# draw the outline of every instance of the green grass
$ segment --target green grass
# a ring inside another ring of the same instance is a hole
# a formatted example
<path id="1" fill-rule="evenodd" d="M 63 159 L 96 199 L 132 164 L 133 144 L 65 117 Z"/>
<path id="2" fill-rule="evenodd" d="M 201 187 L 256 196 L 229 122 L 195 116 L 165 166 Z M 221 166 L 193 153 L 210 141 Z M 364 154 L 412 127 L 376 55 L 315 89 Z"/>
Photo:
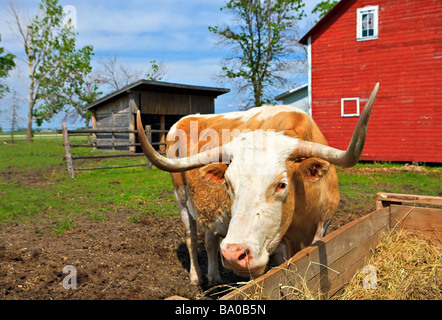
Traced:
<path id="1" fill-rule="evenodd" d="M 60 233 L 75 225 L 74 218 L 79 215 L 94 221 L 106 221 L 110 215 L 118 214 L 122 212 L 130 212 L 132 217 L 139 218 L 146 215 L 161 216 L 179 214 L 173 198 L 173 188 L 169 174 L 155 168 L 149 172 L 144 167 L 89 171 L 77 171 L 75 180 L 68 177 L 65 165 L 61 159 L 64 154 L 64 149 L 60 141 L 47 139 L 43 141 L 35 141 L 31 146 L 22 141 L 14 145 L 4 145 L 0 140 L 0 224 L 21 222 L 43 217 L 52 221 L 55 226 L 55 233 Z M 74 162 L 74 166 L 90 167 L 144 163 L 146 162 L 144 158 L 126 159 L 119 158 L 110 160 Z M 90 154 L 90 149 L 79 149 L 74 150 L 73 154 Z"/>
<path id="2" fill-rule="evenodd" d="M 76 219 L 83 218 L 100 223 L 105 223 L 111 216 L 124 215 L 128 221 L 136 223 L 146 216 L 166 216 L 179 214 L 173 195 L 173 188 L 169 174 L 155 168 L 147 172 L 145 167 L 89 171 L 77 171 L 75 180 L 68 177 L 63 157 L 64 151 L 61 140 L 47 138 L 41 140 L 37 139 L 30 145 L 20 141 L 13 145 L 5 144 L 0 139 L 0 228 L 10 223 L 24 222 L 32 224 L 37 218 L 48 223 L 53 234 L 59 234 L 77 226 Z M 367 203 L 374 204 L 374 193 L 379 192 L 394 192 L 440 196 L 442 192 L 441 181 L 441 168 L 432 168 L 432 171 L 416 172 L 390 172 L 354 173 L 338 169 L 341 198 L 346 199 L 344 211 L 366 210 Z M 89 167 L 145 163 L 145 158 L 134 158 L 126 159 L 119 158 L 96 161 L 75 161 L 74 166 Z M 360 169 L 400 167 L 404 164 L 358 164 L 356 168 Z M 74 148 L 72 154 L 90 154 L 90 148 Z"/>
<path id="3" fill-rule="evenodd" d="M 66 217 L 63 218 L 63 219 L 59 221 L 54 231 L 53 230 L 53 234 L 57 235 L 58 234 L 62 234 L 66 232 L 68 230 L 76 227 L 74 220 L 70 218 Z"/>
<path id="4" fill-rule="evenodd" d="M 345 212 L 352 212 L 356 210 L 362 211 L 367 207 L 367 203 L 375 203 L 374 197 L 377 192 L 385 192 L 437 196 L 442 196 L 441 167 L 432 167 L 431 170 L 419 172 L 410 172 L 395 170 L 389 170 L 387 169 L 400 168 L 405 165 L 400 163 L 392 164 L 388 163 L 380 164 L 375 164 L 369 163 L 367 164 L 356 164 L 355 169 L 386 169 L 386 172 L 368 172 L 364 174 L 345 173 L 342 169 L 338 168 L 339 186 L 341 197 L 352 201 L 345 201 L 346 206 L 340 209 Z"/>

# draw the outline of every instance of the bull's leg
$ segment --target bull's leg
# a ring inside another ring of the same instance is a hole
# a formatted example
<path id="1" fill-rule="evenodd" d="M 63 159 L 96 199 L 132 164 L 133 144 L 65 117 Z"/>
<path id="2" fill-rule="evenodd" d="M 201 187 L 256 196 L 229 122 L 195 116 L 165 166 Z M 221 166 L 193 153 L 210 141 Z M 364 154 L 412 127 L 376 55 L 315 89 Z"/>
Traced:
<path id="1" fill-rule="evenodd" d="M 272 253 L 270 257 L 272 264 L 279 265 L 283 263 L 291 257 L 292 253 L 288 244 L 285 238 L 284 237 Z"/>
<path id="2" fill-rule="evenodd" d="M 197 240 L 197 229 L 196 222 L 191 215 L 187 208 L 182 208 L 181 213 L 181 218 L 185 226 L 186 230 L 186 244 L 189 252 L 190 260 L 190 271 L 189 275 L 190 279 L 190 284 L 193 290 L 195 291 L 199 289 L 198 287 L 200 284 L 200 279 L 202 279 L 202 275 L 199 266 L 197 258 L 198 241 Z"/>
<path id="3" fill-rule="evenodd" d="M 332 219 L 330 219 L 326 221 L 319 225 L 313 241 L 312 243 L 313 243 L 320 240 L 321 239 L 325 236 L 328 228 L 331 223 Z"/>
<path id="4" fill-rule="evenodd" d="M 192 207 L 188 199 L 187 194 L 185 188 L 182 187 L 175 190 L 175 196 L 177 204 L 180 210 L 181 219 L 185 227 L 185 232 L 186 246 L 187 246 L 190 258 L 190 270 L 189 274 L 191 289 L 195 291 L 199 290 L 200 281 L 202 277 L 197 258 L 198 241 L 197 240 L 197 227 L 196 222 L 193 216 L 191 211 Z"/>
<path id="5" fill-rule="evenodd" d="M 205 236 L 205 243 L 208 259 L 208 271 L 207 275 L 208 281 L 209 286 L 213 286 L 221 281 L 218 264 L 218 255 L 219 243 L 220 241 L 219 236 L 215 235 L 210 229 L 206 229 Z"/>

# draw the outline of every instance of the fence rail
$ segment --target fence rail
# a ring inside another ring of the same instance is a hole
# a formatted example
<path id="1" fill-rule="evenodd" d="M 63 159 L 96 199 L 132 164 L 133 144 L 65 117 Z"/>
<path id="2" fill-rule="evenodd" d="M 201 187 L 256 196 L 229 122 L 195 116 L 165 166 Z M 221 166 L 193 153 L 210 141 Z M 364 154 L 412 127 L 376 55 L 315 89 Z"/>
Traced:
<path id="1" fill-rule="evenodd" d="M 74 160 L 85 159 L 100 159 L 126 157 L 145 157 L 144 153 L 125 153 L 101 155 L 72 155 L 71 148 L 82 147 L 105 148 L 134 147 L 140 146 L 140 143 L 97 143 L 97 141 L 93 141 L 92 143 L 82 144 L 71 144 L 69 140 L 69 135 L 112 134 L 111 135 L 124 133 L 137 134 L 138 132 L 134 130 L 124 129 L 92 129 L 70 130 L 67 129 L 66 123 L 62 123 L 62 130 L 57 131 L 63 134 L 63 142 L 65 149 L 65 155 L 62 159 L 66 161 L 68 173 L 70 177 L 75 178 L 75 171 L 97 170 L 104 169 L 113 169 L 134 167 L 147 166 L 147 170 L 151 170 L 152 165 L 148 159 L 146 164 L 141 164 L 118 166 L 97 167 L 89 168 L 74 168 Z M 168 130 L 152 130 L 150 125 L 145 125 L 145 134 L 153 146 L 158 146 L 167 145 L 163 142 L 152 142 L 152 133 L 158 133 L 167 134 Z"/>
<path id="2" fill-rule="evenodd" d="M 80 129 L 78 130 L 67 130 L 68 135 L 69 134 L 94 134 L 115 133 L 132 133 L 136 134 L 139 132 L 135 130 L 125 129 Z M 150 129 L 152 134 L 153 133 L 167 133 L 168 131 L 169 130 L 164 130 Z M 64 130 L 56 130 L 60 133 Z M 151 127 L 150 124 L 149 126 L 145 126 L 147 127 Z"/>

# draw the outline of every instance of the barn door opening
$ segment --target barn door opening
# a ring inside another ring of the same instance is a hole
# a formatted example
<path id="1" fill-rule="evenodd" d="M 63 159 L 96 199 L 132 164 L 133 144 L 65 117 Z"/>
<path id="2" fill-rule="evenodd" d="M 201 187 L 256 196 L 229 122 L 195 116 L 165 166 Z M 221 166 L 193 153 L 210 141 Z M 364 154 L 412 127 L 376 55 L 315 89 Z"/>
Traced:
<path id="1" fill-rule="evenodd" d="M 152 134 L 151 133 L 152 140 L 152 144 L 155 149 L 161 153 L 165 153 L 165 146 L 158 143 L 165 143 L 166 132 L 157 132 L 157 130 L 162 130 L 169 131 L 172 126 L 180 119 L 184 116 L 182 115 L 169 115 L 147 114 L 141 114 L 141 119 L 144 126 L 149 125 L 151 126 Z M 141 147 L 137 147 L 135 152 L 142 152 Z M 137 135 L 136 137 L 136 143 L 140 143 Z M 137 124 L 135 120 L 135 130 L 137 130 Z"/>

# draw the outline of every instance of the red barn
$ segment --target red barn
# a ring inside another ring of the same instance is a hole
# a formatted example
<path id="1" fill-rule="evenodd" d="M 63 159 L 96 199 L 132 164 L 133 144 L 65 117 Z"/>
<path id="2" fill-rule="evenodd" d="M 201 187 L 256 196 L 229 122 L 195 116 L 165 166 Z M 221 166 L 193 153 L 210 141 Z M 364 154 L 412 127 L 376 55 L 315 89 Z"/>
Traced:
<path id="1" fill-rule="evenodd" d="M 334 147 L 345 149 L 348 144 L 360 113 L 376 82 L 380 82 L 380 88 L 370 121 L 365 148 L 361 160 L 433 162 L 442 163 L 442 0 L 342 0 L 299 41 L 308 46 L 309 58 L 309 101 L 312 107 L 312 116 L 329 142 Z"/>

